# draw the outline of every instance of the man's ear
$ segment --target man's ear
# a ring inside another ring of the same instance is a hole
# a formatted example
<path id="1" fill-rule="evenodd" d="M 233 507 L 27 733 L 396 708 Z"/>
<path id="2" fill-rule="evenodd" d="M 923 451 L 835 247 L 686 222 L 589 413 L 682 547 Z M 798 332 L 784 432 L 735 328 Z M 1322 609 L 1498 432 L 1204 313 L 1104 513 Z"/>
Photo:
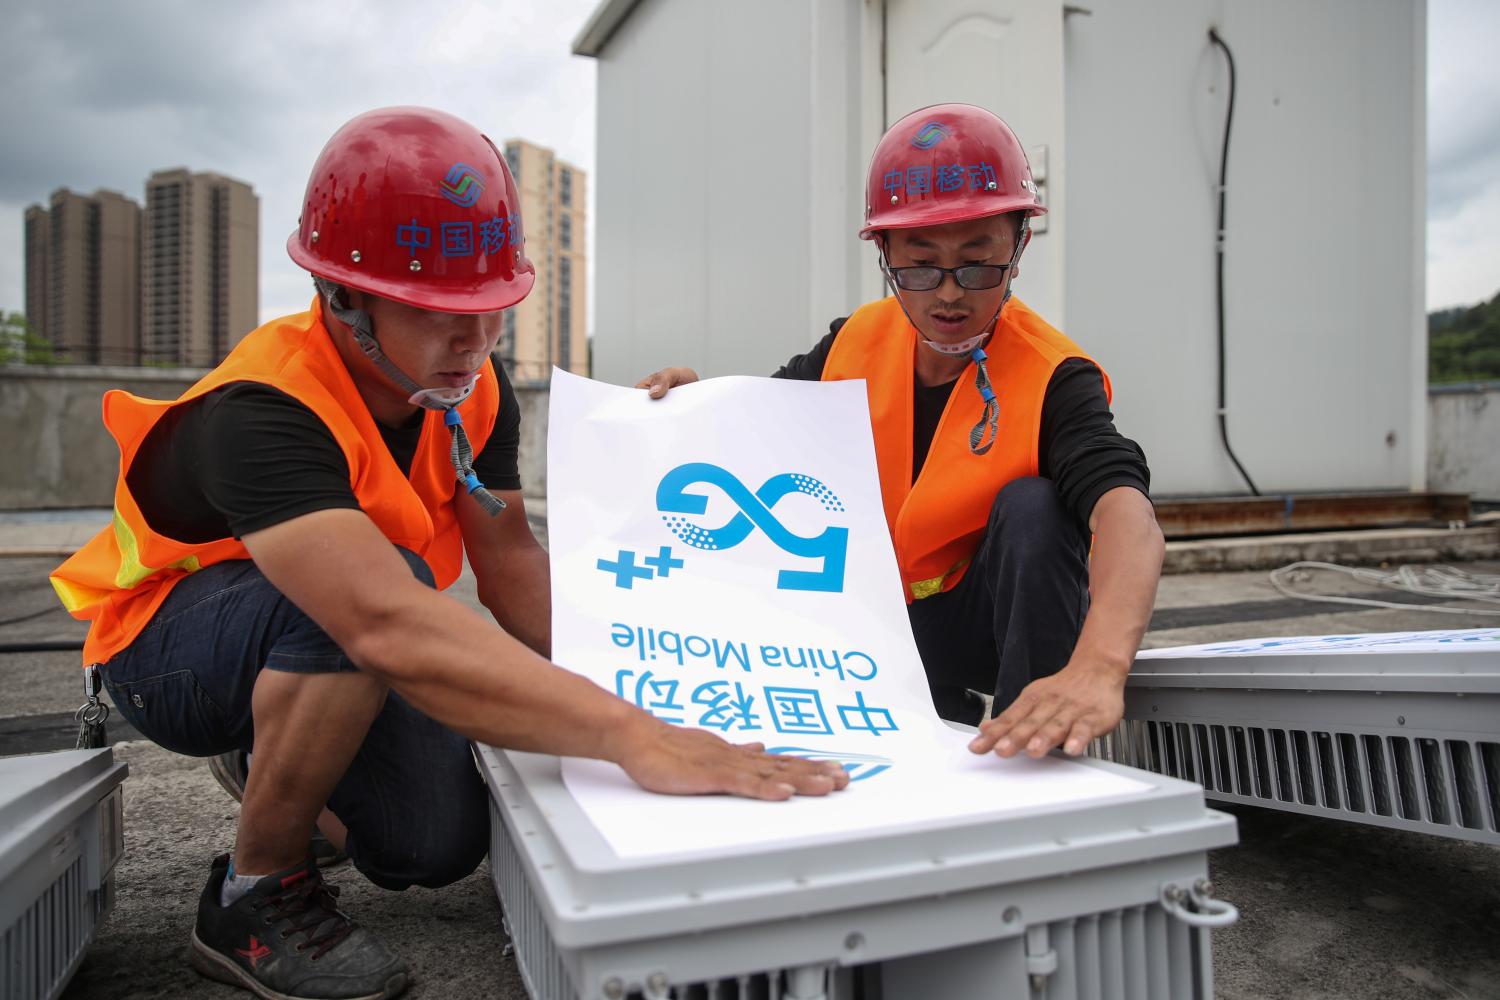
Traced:
<path id="1" fill-rule="evenodd" d="M 1015 256 L 1015 264 L 1011 271 L 1011 277 L 1012 281 L 1020 276 L 1021 272 L 1020 261 L 1029 245 L 1032 235 L 1032 230 L 1028 227 L 1022 232 L 1021 239 L 1021 245 Z"/>

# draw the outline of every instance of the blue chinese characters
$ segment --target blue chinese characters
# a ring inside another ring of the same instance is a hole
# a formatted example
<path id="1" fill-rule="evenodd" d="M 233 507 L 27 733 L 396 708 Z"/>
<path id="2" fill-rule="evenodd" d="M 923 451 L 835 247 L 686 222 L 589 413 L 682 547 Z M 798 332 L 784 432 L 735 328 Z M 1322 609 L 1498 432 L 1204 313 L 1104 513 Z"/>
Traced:
<path id="1" fill-rule="evenodd" d="M 882 184 L 886 192 L 894 198 L 899 192 L 904 192 L 907 197 L 924 196 L 934 193 L 942 194 L 970 188 L 974 190 L 996 190 L 998 178 L 993 165 L 986 162 L 971 164 L 958 163 L 933 165 L 921 164 L 888 171 L 882 176 Z"/>
<path id="2" fill-rule="evenodd" d="M 665 721 L 711 728 L 720 731 L 768 731 L 790 736 L 834 736 L 844 732 L 876 736 L 900 730 L 891 710 L 869 702 L 863 689 L 847 687 L 875 680 L 879 669 L 872 655 L 858 649 L 839 650 L 769 643 L 760 644 L 616 622 L 611 625 L 611 642 L 620 651 L 632 653 L 639 666 L 616 669 L 614 679 L 615 693 Z M 738 679 L 694 677 L 683 670 L 733 671 Z"/>

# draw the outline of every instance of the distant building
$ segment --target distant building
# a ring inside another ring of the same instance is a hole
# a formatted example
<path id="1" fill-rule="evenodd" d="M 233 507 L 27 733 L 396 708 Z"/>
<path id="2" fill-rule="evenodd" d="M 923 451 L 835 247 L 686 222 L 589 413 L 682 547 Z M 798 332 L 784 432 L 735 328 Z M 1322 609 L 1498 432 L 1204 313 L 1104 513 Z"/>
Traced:
<path id="1" fill-rule="evenodd" d="M 32 332 L 49 342 L 60 360 L 77 363 L 106 364 L 138 364 L 141 343 L 140 278 L 141 206 L 117 192 L 101 190 L 88 197 L 62 187 L 51 194 L 48 208 L 32 204 L 24 214 L 25 310 Z"/>
<path id="2" fill-rule="evenodd" d="M 191 173 L 181 168 L 154 172 L 146 184 L 146 226 L 144 242 L 142 348 L 145 362 L 201 367 L 214 365 L 246 334 L 258 325 L 258 246 L 259 200 L 249 185 L 214 173 Z"/>
<path id="3" fill-rule="evenodd" d="M 518 139 L 505 143 L 505 156 L 520 190 L 526 252 L 537 268 L 537 281 L 529 297 L 505 313 L 499 351 L 512 378 L 519 382 L 546 381 L 553 365 L 584 376 L 590 372 L 586 328 L 586 173 L 556 157 L 552 151 Z"/>
<path id="4" fill-rule="evenodd" d="M 47 337 L 48 266 L 50 241 L 50 219 L 47 209 L 36 203 L 25 208 L 23 220 L 23 251 L 25 274 L 24 312 L 31 331 L 39 337 Z"/>

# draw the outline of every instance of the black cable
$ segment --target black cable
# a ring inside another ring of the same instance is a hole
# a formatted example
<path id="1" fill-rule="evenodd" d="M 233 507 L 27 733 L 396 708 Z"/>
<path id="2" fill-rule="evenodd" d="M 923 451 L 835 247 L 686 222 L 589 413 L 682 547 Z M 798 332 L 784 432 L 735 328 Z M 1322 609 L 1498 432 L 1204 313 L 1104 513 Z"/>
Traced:
<path id="1" fill-rule="evenodd" d="M 56 613 L 66 613 L 64 608 L 60 604 L 55 604 L 37 611 L 14 617 L 0 620 L 0 626 L 6 626 L 32 620 L 37 618 Z"/>
<path id="2" fill-rule="evenodd" d="M 75 640 L 41 640 L 0 643 L 0 654 L 14 654 L 61 651 L 82 651 L 85 642 L 81 639 Z"/>
<path id="3" fill-rule="evenodd" d="M 1236 81 L 1235 66 L 1231 50 L 1212 26 L 1208 33 L 1211 43 L 1222 49 L 1227 61 L 1229 76 L 1228 98 L 1221 156 L 1218 189 L 1218 213 L 1216 237 L 1216 287 L 1218 370 L 1218 420 L 1221 438 L 1225 451 L 1253 495 L 1260 497 L 1261 493 L 1235 454 L 1230 444 L 1227 426 L 1226 357 L 1225 310 L 1224 299 L 1224 260 L 1226 225 L 1226 193 L 1227 167 L 1235 99 Z"/>

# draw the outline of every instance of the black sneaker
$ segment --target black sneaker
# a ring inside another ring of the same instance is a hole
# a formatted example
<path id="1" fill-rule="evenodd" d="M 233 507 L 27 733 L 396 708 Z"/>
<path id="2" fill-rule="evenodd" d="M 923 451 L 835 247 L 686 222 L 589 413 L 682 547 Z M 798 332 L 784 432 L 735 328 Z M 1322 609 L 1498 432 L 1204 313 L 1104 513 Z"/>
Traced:
<path id="1" fill-rule="evenodd" d="M 337 887 L 327 885 L 310 859 L 284 871 L 261 878 L 247 894 L 228 907 L 220 906 L 220 894 L 229 864 L 229 854 L 217 857 L 200 900 L 189 956 L 191 966 L 209 978 L 249 990 L 268 1000 L 384 1000 L 401 994 L 410 982 L 406 964 L 391 954 L 374 935 L 354 923 L 336 907 Z"/>
<path id="2" fill-rule="evenodd" d="M 209 772 L 227 793 L 237 802 L 242 802 L 244 789 L 248 778 L 249 760 L 245 751 L 237 749 L 208 758 Z M 308 849 L 320 869 L 334 867 L 348 860 L 348 855 L 334 845 L 318 830 L 314 829 Z"/>

